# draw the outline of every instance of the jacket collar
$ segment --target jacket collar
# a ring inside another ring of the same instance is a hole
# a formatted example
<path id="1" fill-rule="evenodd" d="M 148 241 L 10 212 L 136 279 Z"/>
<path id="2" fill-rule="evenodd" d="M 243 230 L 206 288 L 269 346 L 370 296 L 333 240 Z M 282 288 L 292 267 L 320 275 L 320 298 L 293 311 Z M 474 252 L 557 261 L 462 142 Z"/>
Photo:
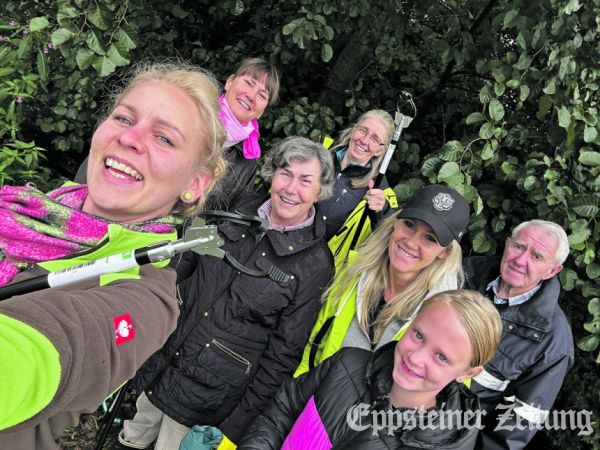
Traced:
<path id="1" fill-rule="evenodd" d="M 530 299 L 522 304 L 505 308 L 499 307 L 502 319 L 546 332 L 552 328 L 554 319 L 559 307 L 558 302 L 560 291 L 560 284 L 556 275 L 550 279 L 543 281 L 540 290 Z M 500 274 L 500 257 L 471 257 L 465 259 L 464 265 L 467 282 L 470 287 L 484 293 L 488 284 Z"/>
<path id="2" fill-rule="evenodd" d="M 550 279 L 543 281 L 540 290 L 530 299 L 522 304 L 512 307 L 516 309 L 514 316 L 507 311 L 501 311 L 502 318 L 510 317 L 510 320 L 516 323 L 535 328 L 545 332 L 552 330 L 553 321 L 559 307 L 558 302 L 560 291 L 560 284 L 556 275 Z"/>
<path id="3" fill-rule="evenodd" d="M 456 425 L 456 414 L 479 410 L 479 402 L 477 397 L 464 386 L 453 381 L 438 393 L 436 400 L 436 406 L 431 410 L 432 414 L 428 418 L 426 413 L 422 420 L 426 427 L 416 427 L 412 429 L 399 429 L 394 436 L 379 435 L 383 441 L 400 439 L 404 444 L 420 448 L 446 448 L 447 444 L 460 443 L 472 438 L 472 434 L 476 432 L 475 421 L 471 417 L 470 428 L 464 427 L 451 428 L 446 419 L 443 427 L 440 421 L 440 415 L 432 412 L 451 414 Z M 380 406 L 389 407 L 389 402 L 386 406 L 386 396 L 390 391 L 393 383 L 392 374 L 396 341 L 392 341 L 382 347 L 374 353 L 367 365 L 365 373 L 366 381 L 371 393 L 371 398 L 374 402 L 374 407 Z M 460 418 L 466 420 L 466 415 Z"/>
<path id="4" fill-rule="evenodd" d="M 341 160 L 349 148 L 346 147 L 336 152 L 334 158 L 333 157 L 335 173 L 342 173 L 349 176 L 353 178 L 363 176 L 367 174 L 371 169 L 370 164 L 366 166 L 362 166 L 350 163 L 349 163 L 345 169 L 341 170 Z"/>
<path id="5" fill-rule="evenodd" d="M 282 232 L 271 230 L 267 231 L 265 236 L 258 236 L 257 240 L 264 239 L 268 239 L 274 250 L 277 256 L 286 256 L 298 253 L 317 244 L 324 238 L 326 227 L 321 215 L 318 212 L 318 205 L 315 204 L 316 211 L 313 225 L 297 230 Z M 240 214 L 257 216 L 257 208 L 264 203 L 268 198 L 255 193 L 249 193 L 241 197 L 243 201 L 237 202 L 235 212 Z M 248 232 L 244 227 L 230 223 L 219 226 L 219 231 L 223 233 L 230 241 L 237 241 L 246 236 Z"/>

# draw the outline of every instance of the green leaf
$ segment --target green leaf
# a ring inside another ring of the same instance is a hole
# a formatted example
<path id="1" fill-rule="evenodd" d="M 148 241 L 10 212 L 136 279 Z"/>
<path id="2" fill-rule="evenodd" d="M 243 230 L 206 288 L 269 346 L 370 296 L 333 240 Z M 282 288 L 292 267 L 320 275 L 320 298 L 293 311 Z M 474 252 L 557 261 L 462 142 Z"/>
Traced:
<path id="1" fill-rule="evenodd" d="M 570 226 L 571 229 L 571 233 L 568 237 L 570 246 L 572 247 L 576 245 L 584 243 L 591 235 L 591 231 L 587 224 L 587 220 L 583 219 L 579 219 L 572 222 Z"/>
<path id="2" fill-rule="evenodd" d="M 592 218 L 596 216 L 600 210 L 598 206 L 598 200 L 595 195 L 592 194 L 588 195 L 582 195 L 578 196 L 574 199 L 572 208 L 575 213 L 582 217 L 588 218 Z"/>
<path id="3" fill-rule="evenodd" d="M 48 73 L 48 67 L 44 53 L 40 50 L 38 50 L 37 61 L 37 65 L 38 73 L 40 77 L 40 80 L 44 81 L 47 79 Z"/>
<path id="4" fill-rule="evenodd" d="M 107 57 L 103 56 L 104 57 L 97 57 L 93 63 L 93 66 L 101 77 L 105 77 L 113 73 L 116 68 L 115 64 Z"/>
<path id="5" fill-rule="evenodd" d="M 505 224 L 505 220 L 498 217 L 494 217 L 492 220 L 492 227 L 493 231 L 497 233 L 503 230 L 504 230 Z"/>
<path id="6" fill-rule="evenodd" d="M 494 152 L 490 143 L 489 142 L 484 145 L 484 146 L 483 150 L 481 154 L 481 159 L 485 161 L 492 159 L 494 155 Z"/>
<path id="7" fill-rule="evenodd" d="M 421 167 L 421 172 L 424 176 L 429 177 L 435 175 L 435 169 L 440 160 L 439 158 L 434 157 L 428 159 L 424 161 Z"/>
<path id="8" fill-rule="evenodd" d="M 568 109 L 564 106 L 561 106 L 558 110 L 558 116 L 559 126 L 563 128 L 568 129 L 571 123 L 571 114 Z"/>
<path id="9" fill-rule="evenodd" d="M 596 166 L 600 166 L 600 152 L 590 151 L 582 151 L 579 156 L 578 160 L 581 164 L 596 167 Z"/>
<path id="10" fill-rule="evenodd" d="M 501 169 L 506 175 L 510 175 L 512 173 L 513 167 L 508 161 L 504 161 L 501 166 Z"/>
<path id="11" fill-rule="evenodd" d="M 520 88 L 520 96 L 519 98 L 521 102 L 525 101 L 528 97 L 530 93 L 530 89 L 529 86 L 525 85 L 521 85 Z"/>
<path id="12" fill-rule="evenodd" d="M 582 6 L 579 1 L 580 0 L 569 0 L 569 1 L 565 8 L 565 12 L 568 16 L 574 12 L 578 11 L 581 7 Z"/>
<path id="13" fill-rule="evenodd" d="M 107 56 L 114 65 L 118 67 L 128 65 L 130 61 L 127 59 L 122 57 L 114 45 L 111 45 L 107 53 Z"/>
<path id="14" fill-rule="evenodd" d="M 58 115 L 66 115 L 68 111 L 68 110 L 66 107 L 62 106 L 57 106 L 53 108 L 53 112 Z"/>
<path id="15" fill-rule="evenodd" d="M 578 279 L 577 273 L 573 269 L 565 268 L 559 272 L 559 277 L 562 288 L 566 291 L 570 291 L 575 288 L 575 284 Z"/>
<path id="16" fill-rule="evenodd" d="M 285 35 L 289 35 L 293 33 L 298 28 L 300 24 L 304 19 L 295 19 L 284 26 L 282 30 L 282 34 Z"/>
<path id="17" fill-rule="evenodd" d="M 584 323 L 583 328 L 590 333 L 599 334 L 600 334 L 600 320 L 594 320 L 596 321 Z"/>
<path id="18" fill-rule="evenodd" d="M 556 81 L 552 80 L 543 88 L 543 92 L 546 94 L 550 95 L 554 95 L 556 92 L 556 87 L 555 82 Z"/>
<path id="19" fill-rule="evenodd" d="M 491 99 L 491 88 L 488 84 L 484 85 L 480 91 L 479 96 L 479 98 L 480 102 L 484 104 L 489 102 Z"/>
<path id="20" fill-rule="evenodd" d="M 551 97 L 547 95 L 543 95 L 539 101 L 538 112 L 537 116 L 541 121 L 548 112 L 552 106 L 553 101 Z"/>
<path id="21" fill-rule="evenodd" d="M 485 115 L 479 112 L 476 112 L 469 114 L 466 119 L 466 124 L 469 125 L 476 124 L 486 120 L 486 119 Z"/>
<path id="22" fill-rule="evenodd" d="M 54 47 L 57 47 L 67 42 L 73 35 L 73 33 L 69 30 L 65 28 L 59 28 L 51 34 L 51 40 L 53 44 Z"/>
<path id="23" fill-rule="evenodd" d="M 519 14 L 518 10 L 513 9 L 507 12 L 504 18 L 504 28 L 508 28 L 512 25 Z"/>
<path id="24" fill-rule="evenodd" d="M 236 17 L 237 16 L 241 15 L 244 11 L 245 6 L 242 0 L 236 0 L 236 2 L 233 13 Z"/>
<path id="25" fill-rule="evenodd" d="M 482 254 L 486 252 L 491 249 L 491 244 L 486 236 L 484 231 L 479 231 L 481 232 L 477 233 L 473 240 L 473 250 L 478 253 Z"/>
<path id="26" fill-rule="evenodd" d="M 592 263 L 586 267 L 586 272 L 587 276 L 591 279 L 595 279 L 599 277 L 600 277 L 600 264 L 596 263 Z"/>
<path id="27" fill-rule="evenodd" d="M 597 131 L 595 127 L 586 126 L 584 130 L 584 140 L 586 143 L 590 143 L 594 141 L 598 135 Z"/>
<path id="28" fill-rule="evenodd" d="M 491 139 L 494 135 L 494 127 L 492 123 L 488 122 L 485 122 L 481 127 L 479 131 L 479 136 L 483 139 Z"/>
<path id="29" fill-rule="evenodd" d="M 458 140 L 449 141 L 443 145 L 442 150 L 441 159 L 445 161 L 454 161 L 458 160 L 464 149 L 463 145 Z"/>
<path id="30" fill-rule="evenodd" d="M 89 48 L 99 55 L 105 55 L 106 52 L 102 44 L 94 31 L 89 31 L 87 34 L 86 42 Z"/>
<path id="31" fill-rule="evenodd" d="M 31 19 L 29 24 L 29 28 L 31 32 L 35 32 L 43 29 L 49 26 L 50 24 L 46 17 L 38 17 Z"/>
<path id="32" fill-rule="evenodd" d="M 171 14 L 177 18 L 179 19 L 183 19 L 187 17 L 189 13 L 182 8 L 181 6 L 176 4 L 171 9 Z"/>
<path id="33" fill-rule="evenodd" d="M 452 162 L 447 162 L 443 164 L 438 173 L 438 180 L 442 181 L 455 175 L 458 173 L 460 173 L 460 169 L 459 165 L 455 162 L 450 161 Z"/>
<path id="34" fill-rule="evenodd" d="M 503 95 L 506 87 L 504 83 L 500 82 L 496 82 L 494 85 L 494 91 L 497 97 L 499 97 Z"/>
<path id="35" fill-rule="evenodd" d="M 326 43 L 322 45 L 321 50 L 321 57 L 324 62 L 328 62 L 332 59 L 333 55 L 333 50 L 330 44 Z"/>
<path id="36" fill-rule="evenodd" d="M 11 74 L 16 71 L 16 68 L 14 67 L 4 67 L 0 68 L 0 78 L 4 77 Z"/>
<path id="37" fill-rule="evenodd" d="M 77 51 L 76 58 L 76 62 L 79 69 L 83 71 L 90 67 L 93 61 L 94 61 L 95 53 L 88 49 L 82 48 Z"/>
<path id="38" fill-rule="evenodd" d="M 530 175 L 524 180 L 524 188 L 529 191 L 530 190 L 534 187 L 536 183 L 536 179 L 534 176 Z"/>
<path id="39" fill-rule="evenodd" d="M 504 117 L 505 113 L 504 108 L 500 102 L 496 99 L 492 99 L 489 105 L 489 109 L 490 117 L 495 121 L 499 121 Z"/>
<path id="40" fill-rule="evenodd" d="M 95 26 L 99 29 L 104 31 L 110 28 L 106 21 L 102 12 L 101 8 L 97 4 L 92 8 L 87 15 L 87 19 Z"/>
<path id="41" fill-rule="evenodd" d="M 116 31 L 115 36 L 117 40 L 121 45 L 130 50 L 134 49 L 138 46 L 137 45 L 132 38 L 128 32 L 123 28 L 120 28 Z"/>
<path id="42" fill-rule="evenodd" d="M 588 310 L 591 315 L 595 316 L 600 315 L 600 298 L 594 298 L 589 301 L 588 306 Z"/>
<path id="43" fill-rule="evenodd" d="M 75 18 L 78 14 L 77 10 L 71 6 L 67 5 L 60 1 L 59 6 L 59 10 L 57 15 L 57 19 L 60 25 L 61 24 L 64 19 Z"/>
<path id="44" fill-rule="evenodd" d="M 584 351 L 591 352 L 595 350 L 598 346 L 600 342 L 600 338 L 598 336 L 594 335 L 590 335 L 580 340 L 577 344 L 578 348 L 579 348 Z"/>

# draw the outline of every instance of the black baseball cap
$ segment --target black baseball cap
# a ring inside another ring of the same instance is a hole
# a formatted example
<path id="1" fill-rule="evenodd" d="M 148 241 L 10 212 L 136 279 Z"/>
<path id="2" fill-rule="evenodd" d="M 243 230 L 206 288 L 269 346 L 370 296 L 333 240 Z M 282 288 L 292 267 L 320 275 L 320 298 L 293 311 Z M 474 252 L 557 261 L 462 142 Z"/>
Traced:
<path id="1" fill-rule="evenodd" d="M 398 218 L 409 218 L 418 219 L 424 222 L 431 227 L 437 238 L 440 244 L 444 247 L 448 246 L 452 240 L 460 241 L 468 223 L 470 215 L 469 205 L 463 197 L 453 189 L 443 185 L 429 185 L 416 192 L 398 215 Z"/>

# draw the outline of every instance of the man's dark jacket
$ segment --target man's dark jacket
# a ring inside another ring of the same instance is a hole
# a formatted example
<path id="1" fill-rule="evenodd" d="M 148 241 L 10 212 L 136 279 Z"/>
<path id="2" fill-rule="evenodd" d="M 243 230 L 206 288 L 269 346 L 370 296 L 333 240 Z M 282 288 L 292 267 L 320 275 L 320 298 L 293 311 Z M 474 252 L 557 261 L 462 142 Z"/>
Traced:
<path id="1" fill-rule="evenodd" d="M 486 450 L 505 449 L 524 449 L 537 430 L 533 425 L 544 422 L 544 412 L 550 410 L 562 385 L 565 375 L 572 366 L 574 359 L 573 339 L 570 326 L 558 303 L 560 284 L 556 276 L 542 282 L 541 287 L 534 296 L 523 304 L 512 306 L 496 305 L 502 318 L 503 326 L 503 335 L 496 354 L 483 373 L 474 379 L 471 387 L 480 398 L 483 407 L 487 412 L 485 428 L 481 434 L 478 447 Z M 475 256 L 464 258 L 464 265 L 467 287 L 493 297 L 493 290 L 486 292 L 487 285 L 500 275 L 499 258 Z M 520 418 L 523 430 L 516 429 L 515 414 Z M 512 413 L 513 418 L 504 422 L 503 414 Z M 506 405 L 511 405 L 513 409 L 509 410 Z"/>
<path id="2" fill-rule="evenodd" d="M 288 282 L 276 282 L 266 278 L 255 278 L 236 271 L 219 259 L 188 252 L 178 266 L 178 290 L 183 303 L 177 328 L 163 349 L 153 355 L 139 371 L 135 383 L 138 390 L 143 389 L 152 403 L 175 421 L 190 427 L 196 424 L 217 426 L 232 442 L 237 442 L 253 419 L 261 413 L 285 378 L 290 377 L 297 365 L 320 307 L 320 296 L 333 274 L 333 258 L 323 238 L 325 226 L 317 215 L 312 226 L 283 233 L 271 229 L 261 238 L 254 237 L 247 229 L 235 224 L 219 225 L 219 232 L 225 241 L 223 248 L 245 266 L 253 270 L 268 271 L 273 264 L 291 276 Z M 264 199 L 252 193 L 241 196 L 236 211 L 254 216 Z"/>

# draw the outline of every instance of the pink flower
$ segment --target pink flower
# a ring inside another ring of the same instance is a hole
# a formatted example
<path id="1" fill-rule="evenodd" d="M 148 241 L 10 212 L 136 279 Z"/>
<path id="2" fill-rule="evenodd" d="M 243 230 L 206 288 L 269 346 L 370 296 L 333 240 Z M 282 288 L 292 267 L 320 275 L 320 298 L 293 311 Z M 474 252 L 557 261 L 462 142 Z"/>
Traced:
<path id="1" fill-rule="evenodd" d="M 19 96 L 17 96 L 15 100 L 15 101 L 17 104 L 21 104 L 22 102 L 22 98 Z"/>
<path id="2" fill-rule="evenodd" d="M 48 54 L 49 50 L 46 46 L 43 51 L 45 54 Z"/>
<path id="3" fill-rule="evenodd" d="M 48 43 L 47 47 L 48 49 L 52 49 L 54 48 L 52 43 L 50 43 L 52 42 Z"/>
<path id="4" fill-rule="evenodd" d="M 4 41 L 6 39 L 5 36 L 1 35 L 0 36 L 0 42 Z"/>
<path id="5" fill-rule="evenodd" d="M 24 28 L 23 30 L 23 34 L 26 35 L 30 33 L 30 30 L 28 28 Z"/>
<path id="6" fill-rule="evenodd" d="M 17 22 L 13 20 L 8 23 L 10 24 L 8 25 L 13 26 L 17 25 Z"/>

